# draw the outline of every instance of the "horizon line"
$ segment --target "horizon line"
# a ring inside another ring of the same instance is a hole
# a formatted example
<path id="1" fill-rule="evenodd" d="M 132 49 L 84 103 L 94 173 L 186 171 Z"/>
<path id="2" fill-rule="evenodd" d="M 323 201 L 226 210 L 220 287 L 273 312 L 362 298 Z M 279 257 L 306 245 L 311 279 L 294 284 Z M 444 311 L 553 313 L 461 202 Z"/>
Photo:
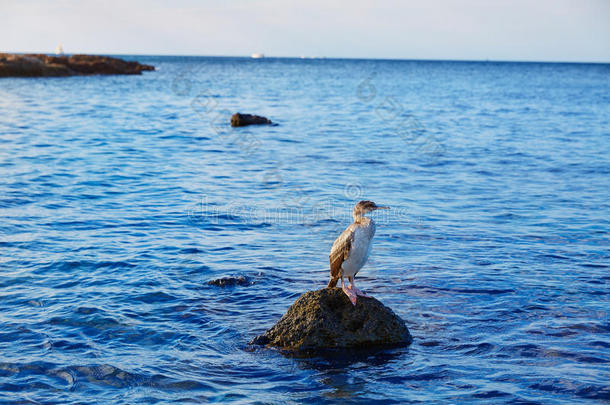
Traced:
<path id="1" fill-rule="evenodd" d="M 439 62 L 502 63 L 537 63 L 560 64 L 610 64 L 610 58 L 606 61 L 576 61 L 562 60 L 508 59 L 475 59 L 411 58 L 365 57 L 345 57 L 323 56 L 280 56 L 263 54 L 263 58 L 254 58 L 250 55 L 216 55 L 194 54 L 173 54 L 165 53 L 153 54 L 143 53 L 83 52 L 72 52 L 62 54 L 65 56 L 80 54 L 91 55 L 98 55 L 102 56 L 106 55 L 121 56 L 139 56 L 152 57 L 156 56 L 177 57 L 199 57 L 222 58 L 237 58 L 261 60 L 268 59 L 295 59 L 310 60 L 314 59 L 337 60 L 387 61 L 435 62 Z M 28 51 L 22 52 L 0 51 L 0 53 L 19 54 L 34 54 L 57 55 L 53 52 L 42 52 Z"/>

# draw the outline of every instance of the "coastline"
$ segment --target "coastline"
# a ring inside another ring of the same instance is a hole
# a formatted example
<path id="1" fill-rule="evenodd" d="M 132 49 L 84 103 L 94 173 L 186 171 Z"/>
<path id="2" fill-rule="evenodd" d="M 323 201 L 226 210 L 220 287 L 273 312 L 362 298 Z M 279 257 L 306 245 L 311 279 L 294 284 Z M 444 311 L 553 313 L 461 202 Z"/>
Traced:
<path id="1" fill-rule="evenodd" d="M 127 61 L 119 58 L 96 55 L 84 55 L 78 54 L 70 56 L 60 55 L 32 54 L 20 54 L 0 53 L 0 78 L 5 77 L 63 77 L 81 75 L 112 75 L 116 74 L 125 75 L 138 75 L 145 71 L 154 71 L 155 67 L 150 65 L 142 64 L 136 61 Z"/>

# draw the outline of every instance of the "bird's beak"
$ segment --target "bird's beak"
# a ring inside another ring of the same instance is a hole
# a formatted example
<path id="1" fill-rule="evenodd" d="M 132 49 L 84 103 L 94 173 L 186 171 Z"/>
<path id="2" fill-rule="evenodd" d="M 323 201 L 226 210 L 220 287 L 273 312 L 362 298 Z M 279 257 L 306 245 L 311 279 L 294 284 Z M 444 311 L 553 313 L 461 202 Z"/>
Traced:
<path id="1" fill-rule="evenodd" d="M 388 206 L 377 206 L 376 209 L 385 209 L 389 210 L 391 208 Z"/>

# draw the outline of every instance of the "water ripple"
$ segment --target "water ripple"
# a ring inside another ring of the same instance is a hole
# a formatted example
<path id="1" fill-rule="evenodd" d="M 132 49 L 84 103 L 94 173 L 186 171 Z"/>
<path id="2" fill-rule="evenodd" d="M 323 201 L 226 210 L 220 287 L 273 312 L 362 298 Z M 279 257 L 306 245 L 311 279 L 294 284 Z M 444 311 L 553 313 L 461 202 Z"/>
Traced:
<path id="1" fill-rule="evenodd" d="M 610 111 L 609 65 L 484 63 L 456 62 L 164 57 L 137 57 L 160 68 L 139 77 L 106 76 L 47 79 L 0 79 L 0 162 L 0 403 L 9 403 L 331 403 L 574 403 L 610 400 L 608 381 L 610 338 L 609 295 L 610 232 L 608 119 Z M 302 292 L 326 285 L 328 274 L 328 248 L 350 221 L 353 202 L 365 198 L 393 207 L 384 215 L 375 214 L 378 228 L 370 263 L 358 275 L 360 285 L 405 319 L 415 339 L 410 348 L 292 355 L 246 345 L 250 340 L 270 327 Z M 234 110 L 267 115 L 281 126 L 232 129 L 226 124 Z M 224 288 L 207 284 L 212 279 L 243 276 L 250 282 Z M 358 86 L 370 77 L 377 93 L 372 100 L 359 99 Z M 400 107 L 391 118 L 382 104 L 390 100 Z"/>

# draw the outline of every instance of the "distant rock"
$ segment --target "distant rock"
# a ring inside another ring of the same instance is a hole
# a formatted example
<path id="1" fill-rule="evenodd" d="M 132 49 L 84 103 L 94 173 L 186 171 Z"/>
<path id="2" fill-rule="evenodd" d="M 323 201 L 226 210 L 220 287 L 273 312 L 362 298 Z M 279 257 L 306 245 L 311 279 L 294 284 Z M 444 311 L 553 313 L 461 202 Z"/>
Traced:
<path id="1" fill-rule="evenodd" d="M 239 127 L 251 125 L 272 124 L 271 120 L 265 117 L 255 115 L 235 113 L 231 118 L 231 126 L 235 127 Z"/>
<path id="2" fill-rule="evenodd" d="M 253 339 L 250 344 L 271 346 L 293 351 L 340 348 L 371 348 L 383 346 L 405 346 L 411 344 L 412 338 L 403 320 L 390 309 L 374 298 L 359 297 L 355 307 L 340 288 L 326 288 L 321 290 L 307 292 L 297 299 L 284 316 L 270 329 L 264 334 Z"/>
<path id="3" fill-rule="evenodd" d="M 247 277 L 243 276 L 238 276 L 236 277 L 232 276 L 224 277 L 217 279 L 212 280 L 207 283 L 208 285 L 212 285 L 220 287 L 234 286 L 239 285 L 250 285 L 251 283 Z"/>
<path id="4" fill-rule="evenodd" d="M 155 69 L 154 66 L 146 65 L 133 61 L 126 61 L 121 59 L 104 56 L 90 55 L 57 56 L 53 56 L 42 54 L 29 54 L 23 55 L 0 53 L 0 77 L 48 77 L 101 74 L 140 74 L 144 71 L 151 71 Z"/>

